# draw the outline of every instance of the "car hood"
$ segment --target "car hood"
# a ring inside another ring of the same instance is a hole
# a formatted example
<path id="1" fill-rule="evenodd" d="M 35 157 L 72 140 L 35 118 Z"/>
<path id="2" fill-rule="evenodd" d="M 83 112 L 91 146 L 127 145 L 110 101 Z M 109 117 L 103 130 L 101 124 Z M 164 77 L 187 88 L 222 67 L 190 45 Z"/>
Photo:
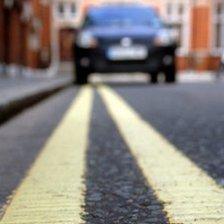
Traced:
<path id="1" fill-rule="evenodd" d="M 95 37 L 99 39 L 116 39 L 124 37 L 138 38 L 143 39 L 153 39 L 157 34 L 159 30 L 157 29 L 153 29 L 147 26 L 117 26 L 115 27 L 95 27 L 84 30 L 88 32 L 89 32 Z"/>

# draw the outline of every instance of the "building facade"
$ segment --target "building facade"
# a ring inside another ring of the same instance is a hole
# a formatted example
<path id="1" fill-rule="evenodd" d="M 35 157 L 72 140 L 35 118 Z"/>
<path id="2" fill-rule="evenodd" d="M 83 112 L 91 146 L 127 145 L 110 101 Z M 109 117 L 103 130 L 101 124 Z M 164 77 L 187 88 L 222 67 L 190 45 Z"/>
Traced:
<path id="1" fill-rule="evenodd" d="M 42 68 L 47 68 L 54 63 L 56 67 L 59 61 L 69 61 L 73 60 L 73 46 L 75 33 L 78 28 L 86 9 L 92 4 L 100 4 L 106 0 L 0 0 L 0 73 L 5 73 L 14 74 L 20 72 L 28 72 L 33 69 Z M 179 45 L 177 53 L 178 55 L 177 63 L 179 69 L 215 70 L 218 66 L 222 54 L 224 50 L 224 0 L 134 0 L 137 1 L 152 5 L 159 11 L 166 23 L 170 23 L 179 32 Z M 108 1 L 116 2 L 116 0 L 107 0 Z"/>
<path id="2" fill-rule="evenodd" d="M 48 0 L 2 0 L 0 3 L 0 51 L 0 72 L 6 74 L 28 73 L 35 69 L 44 68 L 48 68 L 51 62 L 51 6 Z"/>
<path id="3" fill-rule="evenodd" d="M 179 39 L 180 45 L 178 51 L 178 65 L 179 69 L 213 70 L 217 69 L 219 64 L 220 58 L 224 50 L 224 1 L 222 0 L 160 0 L 164 3 L 160 5 L 160 9 L 165 21 L 170 23 L 174 25 L 177 29 L 179 33 Z"/>
<path id="4" fill-rule="evenodd" d="M 82 0 L 54 0 L 53 3 L 53 17 L 55 33 L 57 37 L 58 47 L 58 54 L 59 60 L 64 62 L 73 60 L 73 47 L 75 35 L 77 29 L 80 23 L 80 12 L 81 14 L 80 8 Z"/>

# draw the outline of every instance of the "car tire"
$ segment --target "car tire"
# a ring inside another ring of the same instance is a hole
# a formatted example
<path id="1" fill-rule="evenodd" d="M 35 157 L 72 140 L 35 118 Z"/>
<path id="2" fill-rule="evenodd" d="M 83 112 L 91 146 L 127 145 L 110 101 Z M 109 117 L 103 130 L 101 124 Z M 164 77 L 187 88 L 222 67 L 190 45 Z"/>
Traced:
<path id="1" fill-rule="evenodd" d="M 154 84 L 158 83 L 158 72 L 152 72 L 154 73 L 150 73 L 151 78 L 150 81 L 153 85 Z"/>
<path id="2" fill-rule="evenodd" d="M 79 66 L 76 66 L 75 78 L 74 83 L 74 84 L 83 85 L 87 84 L 88 82 L 88 78 L 89 74 L 87 70 Z"/>
<path id="3" fill-rule="evenodd" d="M 175 83 L 176 81 L 176 72 L 177 74 L 176 69 L 176 65 L 174 64 L 171 65 L 166 67 L 164 72 L 165 76 L 165 82 L 168 83 Z"/>

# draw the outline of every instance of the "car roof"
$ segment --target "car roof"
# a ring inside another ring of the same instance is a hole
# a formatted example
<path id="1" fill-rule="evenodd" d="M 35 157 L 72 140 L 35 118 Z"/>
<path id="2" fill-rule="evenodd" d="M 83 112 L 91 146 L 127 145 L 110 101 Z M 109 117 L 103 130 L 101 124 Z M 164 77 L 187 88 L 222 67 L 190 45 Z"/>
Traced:
<path id="1" fill-rule="evenodd" d="M 143 14 L 147 13 L 149 15 L 157 15 L 157 11 L 152 7 L 148 5 L 138 4 L 133 4 L 135 3 L 130 4 L 126 4 L 107 4 L 103 5 L 93 6 L 89 8 L 86 15 L 90 16 L 91 17 L 96 17 L 100 16 L 104 17 L 104 16 L 113 14 L 114 15 L 124 12 L 126 12 L 126 14 L 129 10 L 131 14 L 131 12 L 140 11 L 142 10 L 144 12 Z"/>
<path id="2" fill-rule="evenodd" d="M 156 11 L 153 6 L 137 3 L 118 3 L 120 4 L 116 3 L 106 3 L 108 4 L 96 5 L 89 7 L 89 11 L 96 11 L 101 10 L 103 11 L 112 10 L 133 9 L 151 9 L 152 11 Z"/>

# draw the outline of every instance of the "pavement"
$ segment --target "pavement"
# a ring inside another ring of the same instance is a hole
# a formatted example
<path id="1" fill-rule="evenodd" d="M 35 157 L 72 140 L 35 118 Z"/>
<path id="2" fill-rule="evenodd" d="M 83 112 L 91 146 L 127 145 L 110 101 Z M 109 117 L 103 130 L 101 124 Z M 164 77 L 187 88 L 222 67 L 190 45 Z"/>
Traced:
<path id="1" fill-rule="evenodd" d="M 0 94 L 1 95 L 0 102 L 0 123 L 5 121 L 22 110 L 59 90 L 64 88 L 68 86 L 72 83 L 72 67 L 71 63 L 65 63 L 61 64 L 59 74 L 53 77 L 41 75 L 31 76 L 18 76 L 12 77 L 0 76 Z M 141 74 L 137 73 L 132 75 L 128 74 L 114 75 L 115 74 L 103 76 L 96 74 L 91 77 L 91 82 L 94 84 L 105 82 L 114 83 L 143 83 L 148 82 L 148 76 Z M 178 73 L 178 83 L 207 82 L 212 82 L 216 80 L 215 75 L 211 72 L 205 72 L 202 74 L 189 71 Z"/>
<path id="2" fill-rule="evenodd" d="M 0 123 L 4 121 L 13 115 L 30 105 L 61 89 L 66 87 L 71 84 L 72 78 L 68 75 L 57 75 L 54 77 L 35 76 L 29 77 L 22 76 L 16 77 L 11 77 L 1 76 L 0 79 L 0 112 L 1 116 L 0 119 Z"/>
<path id="3" fill-rule="evenodd" d="M 91 75 L 90 79 L 92 83 L 102 83 L 102 82 L 119 84 L 120 83 L 130 83 L 128 84 L 134 83 L 132 84 L 141 83 L 146 83 L 149 81 L 149 77 L 147 74 L 139 73 L 127 74 L 129 73 L 117 74 L 96 74 L 98 73 Z M 214 72 L 210 71 L 196 72 L 198 71 L 192 71 L 188 70 L 190 71 L 183 71 L 178 73 L 177 78 L 177 82 L 180 83 L 186 83 L 211 82 L 222 81 L 224 80 L 224 76 L 221 75 L 218 80 Z M 164 80 L 163 74 L 159 75 L 159 79 L 162 83 L 164 81 L 163 78 Z"/>
<path id="4" fill-rule="evenodd" d="M 206 81 L 181 82 L 175 85 L 149 85 L 144 83 L 120 84 L 113 83 L 97 84 L 83 87 L 73 86 L 62 91 L 29 108 L 0 127 L 0 206 L 2 210 L 2 217 L 0 224 L 56 223 L 117 224 L 177 224 L 181 223 L 212 224 L 224 224 L 224 140 L 223 136 L 224 128 L 224 82 Z"/>

